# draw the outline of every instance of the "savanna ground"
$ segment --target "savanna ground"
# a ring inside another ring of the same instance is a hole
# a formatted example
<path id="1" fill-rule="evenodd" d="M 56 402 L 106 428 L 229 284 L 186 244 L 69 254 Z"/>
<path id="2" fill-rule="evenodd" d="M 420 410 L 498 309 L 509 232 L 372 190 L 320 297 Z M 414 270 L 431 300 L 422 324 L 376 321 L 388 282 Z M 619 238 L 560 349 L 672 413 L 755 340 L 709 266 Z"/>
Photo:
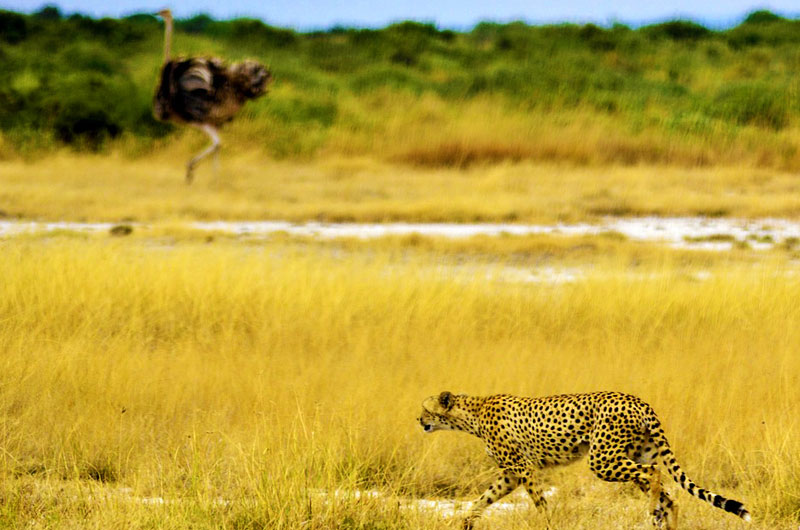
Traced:
<path id="1" fill-rule="evenodd" d="M 219 174 L 214 173 L 211 162 L 198 170 L 198 186 L 186 186 L 183 181 L 183 164 L 192 151 L 179 145 L 151 157 L 131 159 L 121 155 L 84 155 L 62 152 L 34 162 L 15 160 L 0 162 L 0 208 L 3 218 L 17 219 L 161 223 L 203 220 L 269 220 L 348 222 L 512 222 L 523 223 L 596 222 L 606 216 L 692 216 L 754 218 L 777 217 L 794 219 L 800 217 L 800 180 L 796 171 L 754 167 L 716 166 L 706 168 L 657 165 L 615 166 L 523 162 L 517 163 L 484 164 L 466 169 L 409 167 L 368 158 L 325 157 L 305 162 L 272 160 L 254 153 L 237 153 L 236 147 L 223 152 Z"/>
<path id="2" fill-rule="evenodd" d="M 277 79 L 270 96 L 251 104 L 224 133 L 221 173 L 203 165 L 192 187 L 182 183 L 183 162 L 204 142 L 195 132 L 171 131 L 149 119 L 149 100 L 159 61 L 160 27 L 150 16 L 98 21 L 45 9 L 33 16 L 2 13 L 0 90 L 0 210 L 3 220 L 62 220 L 136 223 L 128 238 L 63 232 L 0 238 L 0 526 L 10 528 L 432 529 L 457 527 L 458 521 L 435 511 L 408 509 L 411 498 L 472 500 L 494 479 L 494 467 L 477 440 L 450 432 L 425 436 L 415 421 L 422 399 L 440 391 L 537 395 L 610 389 L 635 393 L 655 406 L 684 470 L 701 486 L 746 503 L 758 529 L 796 529 L 800 520 L 800 357 L 800 280 L 796 242 L 757 252 L 742 244 L 717 254 L 627 240 L 619 235 L 486 237 L 452 240 L 415 236 L 325 241 L 281 234 L 256 239 L 194 230 L 186 223 L 197 220 L 524 222 L 595 222 L 606 216 L 800 217 L 797 21 L 756 13 L 738 27 L 716 32 L 685 21 L 646 27 L 483 25 L 463 34 L 407 22 L 376 31 L 341 29 L 304 35 L 246 20 L 219 23 L 202 16 L 179 22 L 176 46 L 186 53 L 208 52 L 270 61 Z M 488 513 L 483 528 L 646 529 L 646 500 L 636 488 L 599 482 L 580 464 L 543 475 L 543 484 L 556 487 L 549 511 L 523 510 L 507 515 Z M 678 492 L 683 528 L 728 529 L 742 524 L 729 515 Z M 566 282 L 522 281 L 508 270 L 580 270 Z"/>
<path id="3" fill-rule="evenodd" d="M 504 392 L 534 395 L 612 388 L 643 395 L 660 413 L 681 463 L 699 484 L 746 502 L 760 528 L 796 528 L 800 505 L 797 356 L 800 279 L 792 273 L 792 258 L 780 252 L 754 258 L 749 251 L 722 255 L 672 251 L 615 241 L 593 252 L 584 248 L 581 262 L 593 264 L 588 277 L 560 285 L 516 283 L 492 272 L 506 261 L 485 250 L 471 261 L 486 266 L 479 271 L 447 267 L 470 258 L 445 246 L 351 246 L 334 242 L 198 240 L 184 234 L 161 239 L 61 235 L 4 240 L 0 263 L 1 443 L 0 515 L 8 528 L 450 528 L 455 522 L 433 512 L 403 509 L 402 498 L 472 498 L 493 479 L 494 468 L 477 440 L 456 434 L 424 435 L 415 421 L 423 397 L 444 389 L 478 394 Z M 580 463 L 543 479 L 558 488 L 547 516 L 532 510 L 492 519 L 492 528 L 644 528 L 646 499 L 634 488 L 600 483 Z M 738 524 L 733 517 L 681 494 L 682 516 L 688 528 L 730 528 Z M 568 259 L 554 245 L 531 241 L 526 255 L 533 261 Z M 320 492 L 377 490 L 384 498 L 324 497 Z"/>

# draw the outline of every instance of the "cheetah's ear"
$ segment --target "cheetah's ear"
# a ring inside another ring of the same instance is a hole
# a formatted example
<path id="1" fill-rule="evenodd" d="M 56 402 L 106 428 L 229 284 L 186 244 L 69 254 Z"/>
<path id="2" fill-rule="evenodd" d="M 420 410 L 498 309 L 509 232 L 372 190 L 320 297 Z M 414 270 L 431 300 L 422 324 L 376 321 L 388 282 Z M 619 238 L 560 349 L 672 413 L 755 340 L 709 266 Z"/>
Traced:
<path id="1" fill-rule="evenodd" d="M 446 410 L 448 410 L 453 406 L 454 398 L 453 394 L 449 391 L 445 391 L 440 394 L 438 399 L 440 406 Z"/>

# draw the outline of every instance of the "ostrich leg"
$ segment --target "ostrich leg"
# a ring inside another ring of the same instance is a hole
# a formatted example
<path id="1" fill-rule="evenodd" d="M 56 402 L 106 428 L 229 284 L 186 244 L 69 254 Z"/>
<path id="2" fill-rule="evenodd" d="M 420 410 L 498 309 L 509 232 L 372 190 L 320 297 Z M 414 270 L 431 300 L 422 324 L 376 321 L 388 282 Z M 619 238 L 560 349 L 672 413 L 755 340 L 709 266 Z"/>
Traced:
<path id="1" fill-rule="evenodd" d="M 220 147 L 220 139 L 216 128 L 209 124 L 190 124 L 201 130 L 208 135 L 212 143 L 192 158 L 187 164 L 186 183 L 191 184 L 193 180 L 193 171 L 200 161 L 212 153 L 217 154 Z"/>

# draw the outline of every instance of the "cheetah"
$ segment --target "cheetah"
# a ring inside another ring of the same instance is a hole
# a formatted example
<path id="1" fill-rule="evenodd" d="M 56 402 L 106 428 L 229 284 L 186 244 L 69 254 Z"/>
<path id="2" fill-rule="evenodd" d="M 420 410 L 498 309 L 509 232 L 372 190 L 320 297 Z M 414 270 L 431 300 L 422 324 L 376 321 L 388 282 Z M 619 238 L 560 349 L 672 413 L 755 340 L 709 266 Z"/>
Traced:
<path id="1" fill-rule="evenodd" d="M 678 465 L 659 421 L 651 406 L 636 396 L 617 392 L 600 392 L 532 398 L 501 395 L 478 397 L 443 392 L 424 400 L 422 415 L 417 419 L 426 433 L 440 430 L 462 431 L 477 436 L 485 442 L 487 451 L 500 467 L 500 475 L 473 505 L 463 522 L 463 529 L 469 530 L 487 507 L 520 486 L 524 487 L 536 506 L 545 506 L 545 499 L 536 484 L 537 469 L 570 463 L 588 454 L 589 467 L 599 479 L 611 482 L 632 482 L 650 497 L 650 511 L 654 528 L 677 529 L 677 505 L 663 488 L 657 464 L 662 463 L 671 477 L 690 494 L 749 522 L 751 517 L 741 502 L 731 500 L 696 486 Z"/>

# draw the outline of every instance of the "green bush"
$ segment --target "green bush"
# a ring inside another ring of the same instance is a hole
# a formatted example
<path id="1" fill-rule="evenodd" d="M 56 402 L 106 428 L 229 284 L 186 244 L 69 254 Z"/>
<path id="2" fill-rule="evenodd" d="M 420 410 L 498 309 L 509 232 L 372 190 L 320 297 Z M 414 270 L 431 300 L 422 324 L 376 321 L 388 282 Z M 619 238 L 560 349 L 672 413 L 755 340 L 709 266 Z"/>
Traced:
<path id="1" fill-rule="evenodd" d="M 594 50 L 608 51 L 614 49 L 617 45 L 617 41 L 613 33 L 610 31 L 605 30 L 593 24 L 587 24 L 580 29 L 579 34 L 580 38 L 587 43 L 590 48 Z"/>
<path id="2" fill-rule="evenodd" d="M 58 7 L 53 5 L 46 5 L 34 14 L 34 16 L 36 19 L 48 21 L 59 21 L 62 17 L 61 13 Z"/>
<path id="3" fill-rule="evenodd" d="M 708 37 L 713 33 L 709 29 L 701 25 L 691 21 L 681 20 L 677 20 L 649 26 L 642 28 L 643 32 L 653 38 L 665 38 L 677 41 L 692 41 Z"/>
<path id="4" fill-rule="evenodd" d="M 259 20 L 251 19 L 236 19 L 230 23 L 230 33 L 232 38 L 251 41 L 257 41 L 265 46 L 272 47 L 288 47 L 297 43 L 297 37 L 293 31 L 274 28 L 266 25 Z"/>
<path id="5" fill-rule="evenodd" d="M 730 47 L 736 50 L 747 47 L 759 45 L 765 45 L 773 47 L 784 45 L 800 45 L 800 20 L 792 20 L 779 19 L 775 20 L 745 23 L 726 32 L 727 41 Z M 756 17 L 757 20 L 762 17 Z"/>
<path id="6" fill-rule="evenodd" d="M 786 20 L 785 18 L 775 14 L 767 10 L 758 10 L 751 13 L 744 19 L 743 24 L 761 24 L 777 22 Z"/>
<path id="7" fill-rule="evenodd" d="M 120 73 L 122 67 L 117 56 L 105 47 L 89 42 L 78 42 L 67 44 L 58 55 L 60 61 L 69 61 L 71 67 L 76 71 L 87 71 L 96 72 L 108 76 Z"/>
<path id="8" fill-rule="evenodd" d="M 712 114 L 741 125 L 753 125 L 771 128 L 777 130 L 786 126 L 790 117 L 790 109 L 789 98 L 785 88 L 761 81 L 741 81 L 724 86 L 717 94 L 713 101 Z"/>
<path id="9" fill-rule="evenodd" d="M 352 90 L 357 93 L 363 93 L 383 88 L 390 88 L 398 90 L 404 90 L 419 94 L 431 86 L 425 79 L 406 68 L 401 68 L 396 66 L 382 65 L 374 67 L 353 75 L 349 85 Z"/>
<path id="10" fill-rule="evenodd" d="M 0 40 L 4 41 L 11 44 L 15 44 L 25 39 L 27 35 L 27 23 L 25 18 L 21 15 L 12 12 L 0 10 Z"/>
<path id="11" fill-rule="evenodd" d="M 314 97 L 291 96 L 287 97 L 276 96 L 270 99 L 267 104 L 268 114 L 272 119 L 287 124 L 299 124 L 315 122 L 321 126 L 328 127 L 336 120 L 338 109 L 336 102 L 329 97 L 322 98 Z"/>
<path id="12" fill-rule="evenodd" d="M 175 27 L 179 30 L 191 34 L 201 34 L 209 32 L 216 23 L 208 14 L 199 14 L 188 19 L 175 21 Z"/>
<path id="13" fill-rule="evenodd" d="M 101 147 L 107 139 L 116 137 L 125 130 L 133 128 L 135 119 L 140 117 L 136 104 L 136 87 L 126 79 L 110 77 L 95 73 L 88 73 L 55 80 L 51 86 L 53 92 L 42 101 L 43 110 L 52 120 L 52 127 L 58 139 L 66 143 L 73 143 L 95 150 Z"/>

